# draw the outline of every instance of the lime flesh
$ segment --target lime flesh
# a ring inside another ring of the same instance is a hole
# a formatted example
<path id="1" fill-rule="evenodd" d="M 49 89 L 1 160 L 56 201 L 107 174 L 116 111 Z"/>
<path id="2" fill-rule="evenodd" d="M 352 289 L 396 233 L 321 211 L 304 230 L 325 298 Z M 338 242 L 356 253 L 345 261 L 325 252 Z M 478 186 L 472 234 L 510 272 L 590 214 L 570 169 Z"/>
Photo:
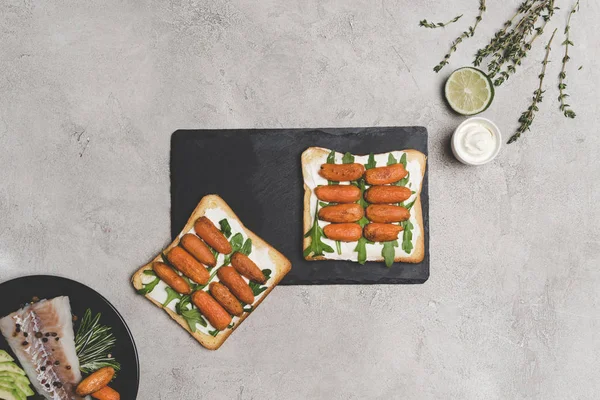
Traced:
<path id="1" fill-rule="evenodd" d="M 456 70 L 452 73 L 448 79 L 445 86 L 445 96 L 451 108 L 458 113 L 464 115 L 474 115 L 482 112 L 490 106 L 494 97 L 494 87 L 491 81 L 485 73 L 475 68 L 467 67 Z"/>

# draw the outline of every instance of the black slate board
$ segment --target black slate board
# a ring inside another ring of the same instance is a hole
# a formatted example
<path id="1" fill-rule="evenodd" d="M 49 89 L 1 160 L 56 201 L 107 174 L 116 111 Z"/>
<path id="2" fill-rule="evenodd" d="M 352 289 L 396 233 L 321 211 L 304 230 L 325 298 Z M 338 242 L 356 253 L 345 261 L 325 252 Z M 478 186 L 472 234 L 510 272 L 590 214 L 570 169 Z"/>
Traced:
<path id="1" fill-rule="evenodd" d="M 302 152 L 308 147 L 317 146 L 355 154 L 382 153 L 396 150 L 415 149 L 428 155 L 427 130 L 423 127 L 373 127 L 367 128 L 244 130 L 180 130 L 173 133 L 171 140 L 171 168 L 172 236 L 176 237 L 184 226 L 200 199 L 206 194 L 218 194 L 226 201 L 246 226 L 289 258 L 293 268 L 280 284 L 287 285 L 336 284 L 412 284 L 425 282 L 429 276 L 429 226 L 428 167 L 425 174 L 421 196 L 423 211 L 425 246 L 425 259 L 419 264 L 396 263 L 389 269 L 382 262 L 370 262 L 363 265 L 347 261 L 305 261 L 302 254 L 303 183 L 300 160 Z"/>

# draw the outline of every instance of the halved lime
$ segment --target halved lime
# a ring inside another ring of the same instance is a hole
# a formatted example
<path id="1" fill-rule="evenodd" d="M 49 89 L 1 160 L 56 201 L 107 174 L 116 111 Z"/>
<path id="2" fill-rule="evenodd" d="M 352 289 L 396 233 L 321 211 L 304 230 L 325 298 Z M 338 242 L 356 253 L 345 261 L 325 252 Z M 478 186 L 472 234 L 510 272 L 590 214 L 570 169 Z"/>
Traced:
<path id="1" fill-rule="evenodd" d="M 492 81 L 485 73 L 478 69 L 470 67 L 465 67 L 456 70 L 451 74 L 446 83 L 445 88 L 445 96 L 451 108 L 458 113 L 464 115 L 474 115 L 482 112 L 488 108 L 492 102 L 494 97 L 494 87 Z"/>

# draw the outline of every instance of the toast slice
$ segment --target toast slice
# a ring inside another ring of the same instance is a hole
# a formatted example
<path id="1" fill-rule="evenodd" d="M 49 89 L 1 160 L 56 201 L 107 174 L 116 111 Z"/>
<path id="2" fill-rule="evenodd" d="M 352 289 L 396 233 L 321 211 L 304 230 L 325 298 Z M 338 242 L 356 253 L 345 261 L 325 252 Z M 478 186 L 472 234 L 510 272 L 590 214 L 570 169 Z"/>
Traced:
<path id="1" fill-rule="evenodd" d="M 241 233 L 245 241 L 251 238 L 252 250 L 249 256 L 261 269 L 266 268 L 271 269 L 271 274 L 265 285 L 261 285 L 260 289 L 264 291 L 256 295 L 250 312 L 245 312 L 240 318 L 233 316 L 233 326 L 223 331 L 216 331 L 204 317 L 206 327 L 196 323 L 194 332 L 184 317 L 176 312 L 177 299 L 170 302 L 167 306 L 162 306 L 166 298 L 166 284 L 161 281 L 148 293 L 143 295 L 158 307 L 162 309 L 207 349 L 214 350 L 218 349 L 231 334 L 256 308 L 291 269 L 291 264 L 288 259 L 243 225 L 237 216 L 222 198 L 216 195 L 207 195 L 199 202 L 182 231 L 175 240 L 150 262 L 139 269 L 132 277 L 133 286 L 139 291 L 144 290 L 149 281 L 158 280 L 146 271 L 152 271 L 153 262 L 169 262 L 162 256 L 179 244 L 180 238 L 187 233 L 194 233 L 194 224 L 199 217 L 206 216 L 219 228 L 219 218 L 226 218 L 232 230 L 232 234 Z M 211 282 L 218 281 L 216 271 L 222 266 L 225 255 L 217 254 L 217 266 L 211 269 Z M 204 289 L 208 288 L 207 284 Z"/>
<path id="2" fill-rule="evenodd" d="M 408 204 L 414 202 L 410 211 L 411 215 L 409 220 L 413 227 L 410 231 L 413 239 L 404 241 L 404 233 L 400 233 L 394 259 L 395 262 L 418 263 L 424 259 L 424 232 L 421 199 L 421 192 L 427 157 L 417 150 L 407 149 L 408 150 L 394 151 L 373 155 L 376 162 L 376 167 L 386 166 L 391 156 L 397 163 L 406 154 L 406 162 L 409 173 L 407 185 L 415 193 L 404 203 Z M 319 175 L 321 165 L 327 163 L 327 158 L 332 155 L 332 150 L 318 147 L 310 147 L 303 152 L 301 159 L 305 193 L 304 198 L 303 229 L 305 236 L 313 226 L 318 202 L 313 190 L 320 185 L 327 185 L 328 181 Z M 315 256 L 314 254 L 305 255 L 306 260 L 346 260 L 358 262 L 358 254 L 355 250 L 359 242 L 340 243 L 341 255 L 336 252 L 337 245 L 335 241 L 328 239 L 323 235 L 321 239 L 323 243 L 331 248 L 333 252 Z M 379 243 L 366 244 L 367 254 L 366 261 L 384 261 L 382 254 L 383 244 Z M 349 155 L 354 158 L 355 163 L 368 164 L 369 155 Z M 343 164 L 343 153 L 334 152 L 335 164 Z M 312 241 L 311 237 L 303 237 L 303 249 L 306 250 L 310 246 Z M 328 223 L 322 221 L 318 221 L 321 228 Z M 409 241 L 412 247 L 411 251 L 404 251 L 409 248 Z M 348 184 L 346 181 L 339 184 Z"/>

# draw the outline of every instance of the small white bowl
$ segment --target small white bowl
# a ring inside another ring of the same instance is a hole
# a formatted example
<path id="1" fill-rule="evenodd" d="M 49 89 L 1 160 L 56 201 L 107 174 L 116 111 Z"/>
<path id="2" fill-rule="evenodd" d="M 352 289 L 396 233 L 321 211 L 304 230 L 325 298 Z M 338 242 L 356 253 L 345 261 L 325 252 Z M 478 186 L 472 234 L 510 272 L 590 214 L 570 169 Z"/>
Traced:
<path id="1" fill-rule="evenodd" d="M 455 130 L 452 136 L 451 143 L 452 152 L 457 159 L 462 163 L 468 165 L 483 165 L 490 162 L 497 156 L 501 148 L 502 140 L 502 135 L 497 125 L 490 120 L 482 117 L 471 117 L 461 123 Z M 493 134 L 496 141 L 494 150 L 489 157 L 482 161 L 474 161 L 468 160 L 461 156 L 461 151 L 459 147 L 457 131 L 458 133 L 464 126 L 474 122 L 479 123 L 488 129 Z"/>

